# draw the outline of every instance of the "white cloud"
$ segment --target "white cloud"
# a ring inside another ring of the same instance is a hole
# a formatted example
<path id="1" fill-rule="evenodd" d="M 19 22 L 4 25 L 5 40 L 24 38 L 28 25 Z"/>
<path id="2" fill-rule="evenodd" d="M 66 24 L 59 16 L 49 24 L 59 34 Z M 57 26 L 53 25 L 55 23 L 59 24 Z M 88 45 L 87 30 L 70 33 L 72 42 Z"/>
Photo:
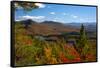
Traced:
<path id="1" fill-rule="evenodd" d="M 57 22 L 57 20 L 55 18 L 53 21 Z"/>
<path id="2" fill-rule="evenodd" d="M 71 17 L 75 19 L 79 17 L 75 15 L 71 15 Z"/>
<path id="3" fill-rule="evenodd" d="M 67 13 L 62 13 L 63 15 L 67 15 Z"/>
<path id="4" fill-rule="evenodd" d="M 23 19 L 33 19 L 31 20 L 36 19 L 42 19 L 46 17 L 44 16 L 31 16 L 28 15 L 20 17 Z"/>
<path id="5" fill-rule="evenodd" d="M 65 22 L 63 19 L 56 17 L 53 19 L 51 20 L 53 21 L 63 23 Z"/>
<path id="6" fill-rule="evenodd" d="M 93 20 L 93 18 L 88 18 L 90 17 L 84 19 L 88 20 Z"/>
<path id="7" fill-rule="evenodd" d="M 85 20 L 81 18 L 78 20 L 83 21 Z"/>
<path id="8" fill-rule="evenodd" d="M 46 6 L 44 4 L 40 3 L 36 3 L 34 4 L 40 8 L 44 8 Z"/>
<path id="9" fill-rule="evenodd" d="M 56 21 L 56 22 L 60 20 L 60 18 L 56 17 L 52 20 L 55 21 Z"/>
<path id="10" fill-rule="evenodd" d="M 50 12 L 50 14 L 54 15 L 56 13 L 54 12 Z"/>
<path id="11" fill-rule="evenodd" d="M 19 16 L 18 19 L 14 19 L 17 21 L 25 20 L 29 19 L 37 21 L 35 20 L 42 20 L 46 17 L 44 16 L 32 16 L 26 15 L 24 16 Z"/>

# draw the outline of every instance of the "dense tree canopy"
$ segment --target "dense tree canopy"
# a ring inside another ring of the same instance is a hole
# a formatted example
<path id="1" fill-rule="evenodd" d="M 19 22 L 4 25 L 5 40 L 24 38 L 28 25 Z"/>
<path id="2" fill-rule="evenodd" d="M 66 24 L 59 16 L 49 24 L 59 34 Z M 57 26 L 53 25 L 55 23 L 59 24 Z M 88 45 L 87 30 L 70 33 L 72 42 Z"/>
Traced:
<path id="1" fill-rule="evenodd" d="M 39 8 L 38 4 L 37 6 L 36 3 L 32 3 L 22 2 L 18 3 L 20 2 L 16 2 L 14 5 L 15 5 L 15 9 L 22 8 L 26 10 L 27 11 L 34 9 Z"/>

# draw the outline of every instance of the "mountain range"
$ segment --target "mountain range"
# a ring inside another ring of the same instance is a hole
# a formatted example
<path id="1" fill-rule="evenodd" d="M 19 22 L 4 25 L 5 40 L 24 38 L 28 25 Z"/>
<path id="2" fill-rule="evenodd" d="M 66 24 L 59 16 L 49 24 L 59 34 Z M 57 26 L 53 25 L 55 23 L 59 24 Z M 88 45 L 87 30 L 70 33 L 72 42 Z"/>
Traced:
<path id="1" fill-rule="evenodd" d="M 51 21 L 44 21 L 39 23 L 39 22 L 34 21 L 30 19 L 27 20 L 19 21 L 20 23 L 25 25 L 30 27 L 28 28 L 27 29 L 28 33 L 35 34 L 41 34 L 45 35 L 52 34 L 60 34 L 64 32 L 79 32 L 80 30 L 81 25 L 83 24 L 85 27 L 87 32 L 96 32 L 96 23 L 63 23 Z"/>

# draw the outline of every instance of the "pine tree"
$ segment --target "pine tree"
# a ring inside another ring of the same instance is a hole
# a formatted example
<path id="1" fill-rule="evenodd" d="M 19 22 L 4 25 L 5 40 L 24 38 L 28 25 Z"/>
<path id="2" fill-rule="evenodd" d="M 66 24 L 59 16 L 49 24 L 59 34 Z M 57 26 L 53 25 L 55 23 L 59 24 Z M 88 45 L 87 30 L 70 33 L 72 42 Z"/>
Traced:
<path id="1" fill-rule="evenodd" d="M 81 44 L 80 45 L 81 51 L 82 49 L 87 43 L 87 39 L 84 26 L 83 23 L 80 30 L 80 39 L 79 39 Z"/>
<path id="2" fill-rule="evenodd" d="M 80 30 L 80 34 L 79 38 L 76 42 L 76 43 L 75 47 L 78 53 L 79 53 L 82 60 L 85 60 L 85 56 L 88 50 L 88 39 L 87 39 L 84 25 L 82 23 Z"/>

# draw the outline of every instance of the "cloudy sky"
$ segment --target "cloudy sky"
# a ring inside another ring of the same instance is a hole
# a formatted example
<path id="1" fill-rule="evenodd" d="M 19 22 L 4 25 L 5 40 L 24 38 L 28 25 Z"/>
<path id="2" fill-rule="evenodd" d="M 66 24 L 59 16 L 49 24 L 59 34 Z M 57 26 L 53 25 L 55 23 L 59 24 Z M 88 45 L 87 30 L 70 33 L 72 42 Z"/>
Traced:
<path id="1" fill-rule="evenodd" d="M 26 12 L 23 8 L 19 7 L 18 7 L 16 11 L 15 9 L 15 20 L 18 21 L 28 19 L 32 19 L 32 20 L 40 22 L 45 21 L 55 21 L 65 23 L 77 22 L 81 23 L 86 22 L 96 22 L 96 7 L 82 6 L 77 6 L 67 5 L 53 4 L 46 4 L 40 3 L 36 3 L 34 4 L 40 7 L 36 9 L 32 9 L 31 11 Z"/>

